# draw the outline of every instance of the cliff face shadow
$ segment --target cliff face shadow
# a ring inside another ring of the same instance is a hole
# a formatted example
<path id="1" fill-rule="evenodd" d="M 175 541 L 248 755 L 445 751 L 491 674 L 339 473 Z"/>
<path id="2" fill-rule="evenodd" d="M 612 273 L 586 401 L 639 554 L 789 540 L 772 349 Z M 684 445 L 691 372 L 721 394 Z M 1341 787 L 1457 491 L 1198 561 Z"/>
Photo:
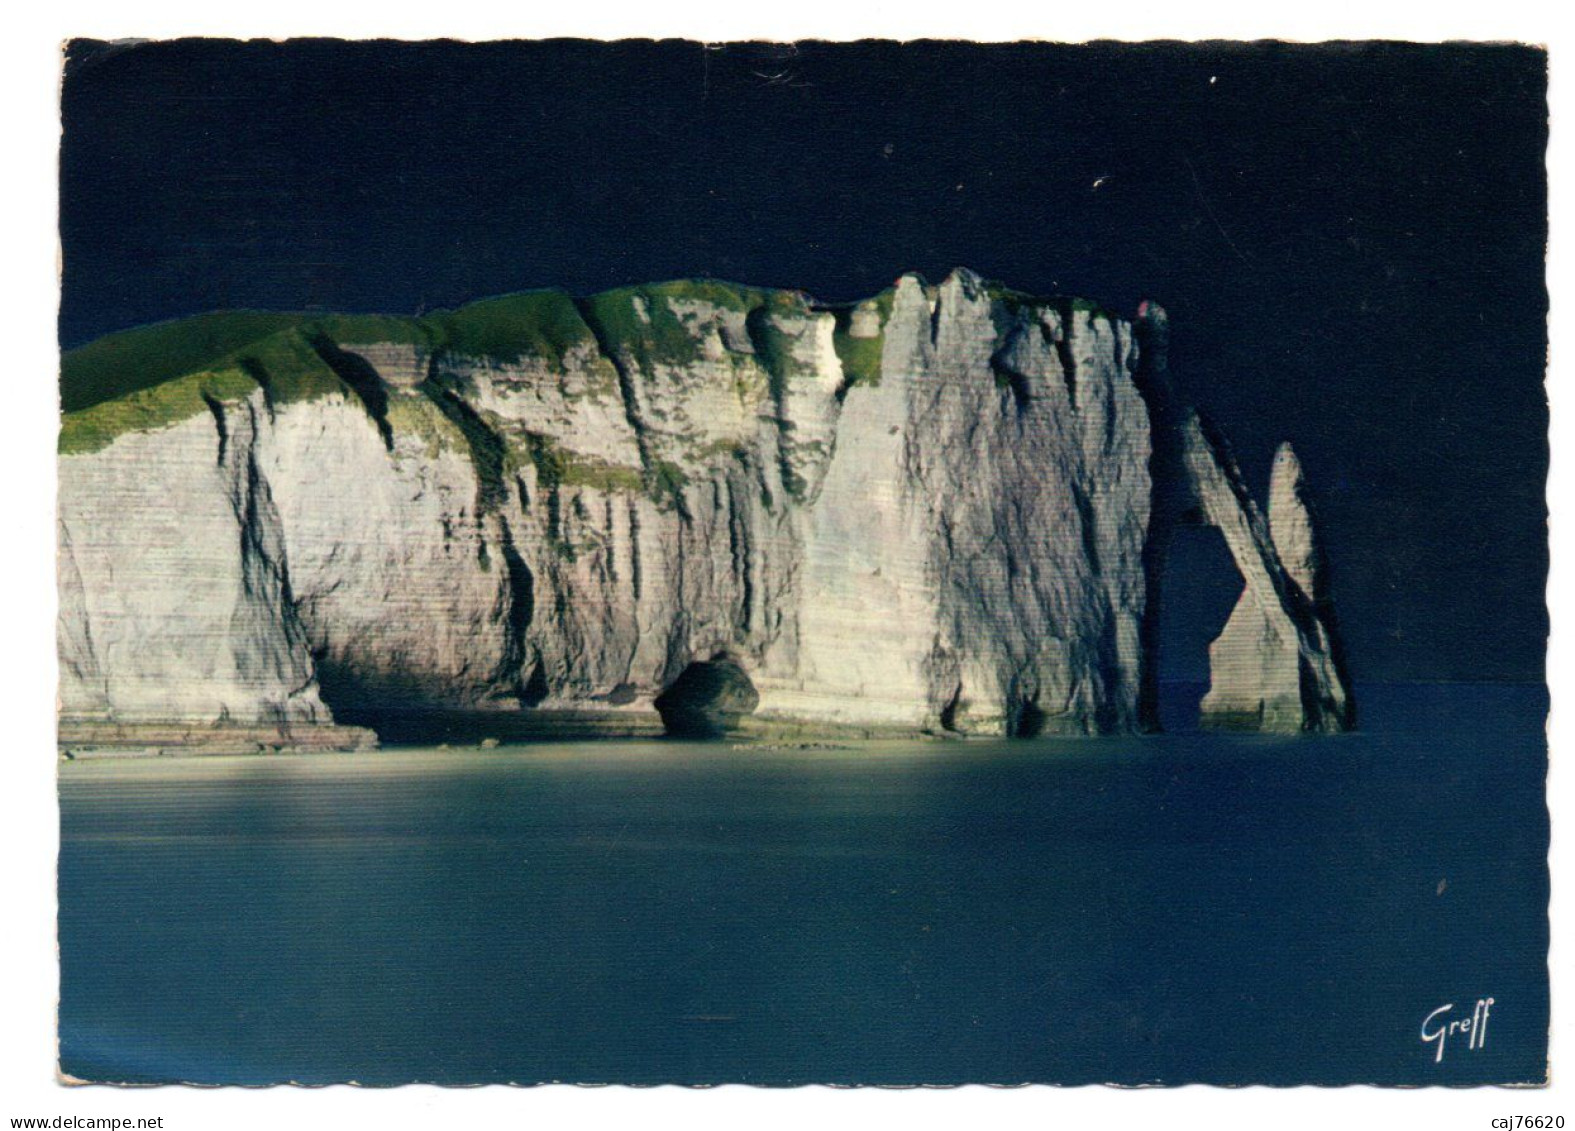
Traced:
<path id="1" fill-rule="evenodd" d="M 326 665 L 322 671 L 321 694 L 340 724 L 370 728 L 382 744 L 398 746 L 487 746 L 517 743 L 593 739 L 668 737 L 691 739 L 719 739 L 734 733 L 759 704 L 760 695 L 741 664 L 723 652 L 707 660 L 689 663 L 654 701 L 655 710 L 630 708 L 634 689 L 623 686 L 605 697 L 605 709 L 521 708 L 390 708 L 385 701 L 364 696 L 354 680 Z"/>
<path id="2" fill-rule="evenodd" d="M 651 712 L 606 712 L 529 709 L 514 710 L 458 709 L 396 711 L 390 710 L 362 711 L 335 708 L 335 719 L 342 724 L 370 728 L 383 746 L 484 746 L 603 739 L 643 739 L 663 736 L 664 730 L 659 716 Z"/>

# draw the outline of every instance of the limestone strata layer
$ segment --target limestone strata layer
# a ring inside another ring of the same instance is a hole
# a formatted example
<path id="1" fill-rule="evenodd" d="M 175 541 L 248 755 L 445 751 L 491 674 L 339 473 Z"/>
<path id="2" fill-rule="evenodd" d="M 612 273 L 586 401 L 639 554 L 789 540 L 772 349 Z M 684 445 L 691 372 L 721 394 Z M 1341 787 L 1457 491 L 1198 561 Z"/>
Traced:
<path id="1" fill-rule="evenodd" d="M 959 270 L 937 287 L 907 275 L 881 297 L 828 309 L 799 294 L 708 284 L 663 284 L 575 301 L 549 291 L 424 320 L 330 318 L 289 327 L 162 383 L 128 380 L 130 391 L 65 417 L 58 512 L 62 727 L 266 728 L 285 736 L 386 714 L 452 711 L 571 712 L 644 719 L 665 690 L 719 684 L 684 672 L 701 663 L 737 667 L 753 690 L 729 680 L 729 716 L 752 704 L 751 723 L 999 734 L 1128 732 L 1155 726 L 1156 609 L 1170 531 L 1191 515 L 1220 528 L 1245 583 L 1241 603 L 1217 644 L 1206 716 L 1267 730 L 1342 729 L 1351 717 L 1299 468 L 1282 450 L 1265 520 L 1221 441 L 1169 390 L 1163 312 L 1150 306 L 1129 322 L 1083 301 L 1025 296 Z"/>

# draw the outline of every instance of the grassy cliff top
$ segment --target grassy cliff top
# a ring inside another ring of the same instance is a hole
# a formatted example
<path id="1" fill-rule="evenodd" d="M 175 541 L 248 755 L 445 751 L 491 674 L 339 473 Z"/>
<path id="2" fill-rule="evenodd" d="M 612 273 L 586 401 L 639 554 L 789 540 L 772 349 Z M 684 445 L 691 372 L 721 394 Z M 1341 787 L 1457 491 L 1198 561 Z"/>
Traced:
<path id="1" fill-rule="evenodd" d="M 274 404 L 305 400 L 349 389 L 317 347 L 318 335 L 302 322 L 249 341 L 243 340 L 244 329 L 258 325 L 244 318 L 226 330 L 221 321 L 204 327 L 195 341 L 180 334 L 186 322 L 164 324 L 128 333 L 135 336 L 131 356 L 148 356 L 149 368 L 120 369 L 116 360 L 120 350 L 108 350 L 72 367 L 62 366 L 62 401 L 66 404 L 80 403 L 95 392 L 102 397 L 63 415 L 58 450 L 63 454 L 92 452 L 125 433 L 155 430 L 211 410 L 214 405 L 239 400 L 261 388 Z M 223 353 L 202 359 L 198 344 L 211 342 Z M 150 381 L 148 371 L 161 369 L 168 375 Z M 226 351 L 222 347 L 238 340 L 242 343 Z M 110 342 L 108 338 L 86 350 Z"/>
<path id="2" fill-rule="evenodd" d="M 530 356 L 557 364 L 568 350 L 601 342 L 616 349 L 644 345 L 673 350 L 683 329 L 665 300 L 703 302 L 742 314 L 764 305 L 803 303 L 797 292 L 762 289 L 705 279 L 694 279 L 620 288 L 577 300 L 560 290 L 533 290 L 484 299 L 452 310 L 441 310 L 417 317 L 365 314 L 333 314 L 242 311 L 215 312 L 120 331 L 63 353 L 60 382 L 63 413 L 70 414 L 177 379 L 230 365 L 282 334 L 322 335 L 344 347 L 385 343 L 507 362 Z"/>
<path id="3" fill-rule="evenodd" d="M 742 318 L 752 336 L 770 333 L 761 316 L 831 312 L 836 318 L 835 344 L 852 383 L 878 382 L 885 322 L 891 310 L 892 289 L 855 303 L 817 304 L 799 291 L 745 286 L 711 279 L 683 279 L 619 288 L 576 300 L 560 289 L 518 292 L 416 317 L 365 314 L 287 313 L 244 310 L 204 314 L 115 333 L 63 354 L 60 382 L 63 413 L 62 452 L 94 450 L 125 431 L 150 430 L 203 411 L 209 402 L 235 399 L 261 387 L 275 402 L 303 399 L 345 389 L 323 347 L 406 346 L 422 354 L 446 354 L 512 364 L 530 358 L 556 368 L 572 350 L 600 351 L 647 371 L 658 365 L 680 365 L 693 360 L 699 348 L 690 304 L 703 304 Z M 1039 298 L 989 282 L 987 292 L 1011 306 L 1075 303 L 1081 308 L 1099 309 L 1078 299 Z M 859 309 L 878 313 L 880 331 L 852 334 L 853 313 Z"/>
<path id="4" fill-rule="evenodd" d="M 308 316 L 296 314 L 247 311 L 209 313 L 115 333 L 63 354 L 60 379 L 62 410 L 68 414 L 199 371 L 218 360 L 279 331 L 299 326 Z"/>

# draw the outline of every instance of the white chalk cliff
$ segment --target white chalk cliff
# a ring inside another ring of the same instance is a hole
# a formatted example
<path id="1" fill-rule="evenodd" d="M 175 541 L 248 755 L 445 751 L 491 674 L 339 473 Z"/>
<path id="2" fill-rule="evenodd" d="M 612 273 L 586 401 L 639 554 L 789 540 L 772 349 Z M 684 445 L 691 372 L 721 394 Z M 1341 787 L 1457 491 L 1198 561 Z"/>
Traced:
<path id="1" fill-rule="evenodd" d="M 960 269 L 936 288 L 911 275 L 864 303 L 824 308 L 802 294 L 695 281 L 635 287 L 580 300 L 540 291 L 417 319 L 303 316 L 244 342 L 218 321 L 201 324 L 213 356 L 153 373 L 147 357 L 199 356 L 195 321 L 136 331 L 67 356 L 64 375 L 101 391 L 68 396 L 58 471 L 62 739 L 130 741 L 145 730 L 203 742 L 227 728 L 293 745 L 355 741 L 335 718 L 448 709 L 640 718 L 694 688 L 725 688 L 725 720 L 991 734 L 1128 732 L 1156 727 L 1157 606 L 1170 531 L 1191 516 L 1220 528 L 1245 584 L 1240 604 L 1214 647 L 1204 719 L 1274 731 L 1343 730 L 1352 716 L 1299 469 L 1287 446 L 1277 458 L 1266 521 L 1221 442 L 1172 392 L 1164 369 L 1165 314 L 1152 306 L 1128 322 L 1083 301 L 1020 295 Z M 686 718 L 713 718 L 693 702 L 676 708 Z"/>

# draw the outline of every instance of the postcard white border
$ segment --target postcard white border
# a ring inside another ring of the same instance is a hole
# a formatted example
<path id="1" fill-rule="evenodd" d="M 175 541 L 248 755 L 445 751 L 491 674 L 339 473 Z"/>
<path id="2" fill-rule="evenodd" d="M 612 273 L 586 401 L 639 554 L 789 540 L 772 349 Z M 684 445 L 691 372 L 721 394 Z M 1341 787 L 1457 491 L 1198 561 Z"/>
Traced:
<path id="1" fill-rule="evenodd" d="M 1558 765 L 1575 747 L 1575 446 L 1575 393 L 1564 388 L 1575 255 L 1567 247 L 1572 148 L 1557 124 L 1570 119 L 1575 71 L 1561 56 L 1575 49 L 1568 16 L 1553 16 L 1552 5 L 1513 1 L 1272 5 L 1232 0 L 1089 4 L 799 0 L 786 4 L 607 0 L 595 5 L 523 6 L 449 0 L 421 5 L 336 5 L 320 0 L 279 0 L 246 8 L 170 0 L 152 3 L 32 3 L 12 8 L 0 50 L 6 146 L 0 176 L 0 266 L 7 325 L 0 435 L 0 676 L 8 735 L 0 778 L 0 1128 L 14 1116 L 163 1116 L 167 1129 L 369 1128 L 614 1126 L 631 1129 L 852 1127 L 899 1120 L 906 1131 L 988 1124 L 993 1128 L 1132 1127 L 1329 1129 L 1379 1127 L 1490 1128 L 1494 1116 L 1560 1114 L 1575 1128 L 1575 947 L 1574 832 L 1574 774 Z M 57 846 L 53 745 L 54 662 L 53 483 L 55 415 L 56 191 L 58 43 L 73 36 L 159 38 L 192 34 L 281 38 L 292 35 L 417 38 L 680 37 L 709 40 L 818 38 L 1121 39 L 1323 39 L 1512 40 L 1546 44 L 1552 53 L 1553 139 L 1549 154 L 1553 222 L 1548 275 L 1554 311 L 1549 392 L 1552 409 L 1550 653 L 1553 843 L 1553 1085 L 1541 1090 L 1245 1089 L 972 1088 L 945 1090 L 505 1088 L 298 1089 L 66 1088 L 52 1079 L 56 986 L 54 862 Z"/>

